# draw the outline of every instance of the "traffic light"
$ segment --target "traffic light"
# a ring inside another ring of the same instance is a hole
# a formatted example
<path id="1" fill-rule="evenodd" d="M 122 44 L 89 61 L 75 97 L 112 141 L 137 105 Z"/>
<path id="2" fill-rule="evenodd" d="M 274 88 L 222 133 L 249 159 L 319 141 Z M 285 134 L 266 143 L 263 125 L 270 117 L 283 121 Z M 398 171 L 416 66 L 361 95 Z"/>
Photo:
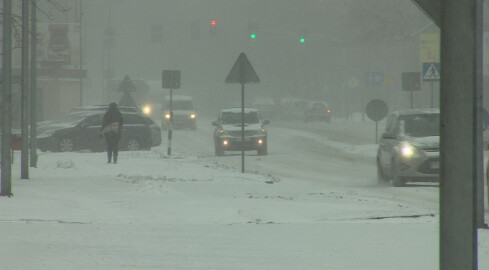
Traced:
<path id="1" fill-rule="evenodd" d="M 301 44 L 305 43 L 305 38 L 303 37 L 302 36 L 299 40 L 299 41 Z"/>
<path id="2" fill-rule="evenodd" d="M 216 27 L 217 29 L 217 23 L 215 19 L 212 19 L 210 23 L 210 26 L 209 33 L 211 36 L 215 36 L 217 32 Z"/>
<path id="3" fill-rule="evenodd" d="M 258 24 L 255 22 L 249 22 L 248 27 L 248 34 L 250 38 L 251 39 L 253 40 L 257 38 L 257 34 Z"/>

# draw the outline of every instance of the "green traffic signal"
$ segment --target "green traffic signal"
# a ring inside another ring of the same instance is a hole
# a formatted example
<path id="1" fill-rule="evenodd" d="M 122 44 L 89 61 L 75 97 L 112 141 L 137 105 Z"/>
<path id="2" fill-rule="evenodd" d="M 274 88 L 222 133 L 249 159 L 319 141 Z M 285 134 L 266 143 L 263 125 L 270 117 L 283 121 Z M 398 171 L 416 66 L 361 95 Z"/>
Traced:
<path id="1" fill-rule="evenodd" d="M 250 33 L 250 38 L 253 39 L 257 38 L 256 37 L 256 34 L 252 33 L 251 35 Z"/>
<path id="2" fill-rule="evenodd" d="M 305 43 L 305 38 L 300 38 L 300 43 Z"/>

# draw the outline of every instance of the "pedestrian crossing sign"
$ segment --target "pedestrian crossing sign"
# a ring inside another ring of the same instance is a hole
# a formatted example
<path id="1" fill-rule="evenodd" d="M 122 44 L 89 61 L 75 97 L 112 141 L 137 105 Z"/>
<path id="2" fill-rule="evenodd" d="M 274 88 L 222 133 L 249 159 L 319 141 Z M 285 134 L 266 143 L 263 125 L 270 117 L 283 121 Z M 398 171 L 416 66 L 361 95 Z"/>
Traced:
<path id="1" fill-rule="evenodd" d="M 440 79 L 440 63 L 433 62 L 429 62 L 427 63 L 423 63 L 423 73 L 422 71 L 423 76 L 422 77 L 425 82 L 435 81 L 439 81 Z"/>

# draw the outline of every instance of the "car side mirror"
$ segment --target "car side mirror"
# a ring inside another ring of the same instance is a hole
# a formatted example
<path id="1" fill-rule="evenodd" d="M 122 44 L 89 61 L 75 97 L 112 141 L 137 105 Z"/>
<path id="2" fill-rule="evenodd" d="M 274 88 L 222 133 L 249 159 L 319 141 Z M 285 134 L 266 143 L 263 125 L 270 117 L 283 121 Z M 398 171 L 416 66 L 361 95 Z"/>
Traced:
<path id="1" fill-rule="evenodd" d="M 214 126 L 219 126 L 219 125 L 218 121 L 213 121 L 212 124 Z"/>
<path id="2" fill-rule="evenodd" d="M 261 122 L 264 124 L 268 124 L 271 122 L 267 119 L 266 119 Z"/>

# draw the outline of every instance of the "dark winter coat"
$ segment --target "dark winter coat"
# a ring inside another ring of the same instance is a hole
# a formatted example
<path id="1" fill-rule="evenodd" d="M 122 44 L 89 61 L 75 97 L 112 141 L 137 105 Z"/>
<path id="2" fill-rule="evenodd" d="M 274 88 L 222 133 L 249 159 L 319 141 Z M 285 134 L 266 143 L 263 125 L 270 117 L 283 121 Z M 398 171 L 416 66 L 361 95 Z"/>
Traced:
<path id="1" fill-rule="evenodd" d="M 114 139 L 118 141 L 120 140 L 123 121 L 122 116 L 119 110 L 115 107 L 116 108 L 109 108 L 109 110 L 105 113 L 103 117 L 102 124 L 101 135 L 102 135 L 107 139 Z"/>

